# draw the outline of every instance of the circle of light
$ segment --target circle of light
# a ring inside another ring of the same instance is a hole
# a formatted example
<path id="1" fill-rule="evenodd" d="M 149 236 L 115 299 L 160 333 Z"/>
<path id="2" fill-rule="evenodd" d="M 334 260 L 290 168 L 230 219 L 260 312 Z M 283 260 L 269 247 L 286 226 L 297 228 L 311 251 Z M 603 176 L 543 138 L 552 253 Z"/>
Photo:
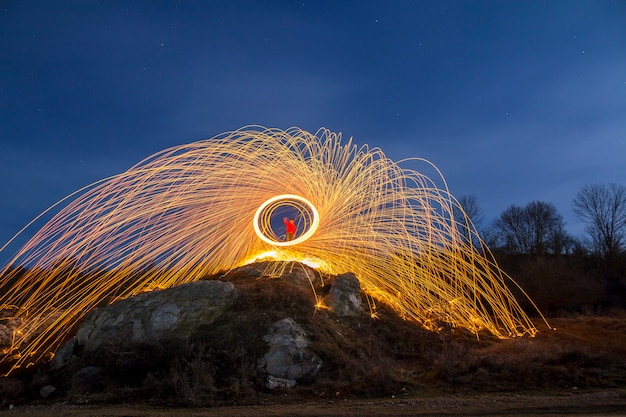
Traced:
<path id="1" fill-rule="evenodd" d="M 417 157 L 394 163 L 380 149 L 354 145 L 351 138 L 343 143 L 341 135 L 322 128 L 315 135 L 295 127 L 287 130 L 250 126 L 203 140 L 166 149 L 148 157 L 126 171 L 81 188 L 42 213 L 50 218 L 16 253 L 0 271 L 0 309 L 7 322 L 19 324 L 8 346 L 0 346 L 0 365 L 11 370 L 49 359 L 85 314 L 103 303 L 123 299 L 148 291 L 172 287 L 236 268 L 268 251 L 268 245 L 248 226 L 260 204 L 287 189 L 310 200 L 323 220 L 311 237 L 295 246 L 277 248 L 275 260 L 319 259 L 321 273 L 337 275 L 351 270 L 372 302 L 385 302 L 402 317 L 435 329 L 442 322 L 476 331 L 484 330 L 503 338 L 537 333 L 536 327 L 508 288 L 515 288 L 533 304 L 526 294 L 499 266 L 458 201 L 451 194 L 442 174 L 432 163 Z M 437 180 L 400 164 L 423 164 Z M 37 218 L 0 249 L 4 249 Z"/>
<path id="2" fill-rule="evenodd" d="M 310 238 L 316 231 L 319 225 L 319 213 L 313 204 L 305 198 L 301 196 L 293 194 L 283 194 L 281 195 L 275 196 L 267 200 L 259 207 L 255 213 L 253 221 L 253 226 L 256 233 L 259 238 L 268 243 L 275 246 L 292 246 L 303 242 Z M 312 213 L 312 220 L 308 230 L 296 239 L 289 241 L 278 241 L 268 238 L 261 230 L 259 226 L 259 220 L 262 213 L 270 204 L 282 200 L 296 200 L 302 202 L 309 208 Z"/>

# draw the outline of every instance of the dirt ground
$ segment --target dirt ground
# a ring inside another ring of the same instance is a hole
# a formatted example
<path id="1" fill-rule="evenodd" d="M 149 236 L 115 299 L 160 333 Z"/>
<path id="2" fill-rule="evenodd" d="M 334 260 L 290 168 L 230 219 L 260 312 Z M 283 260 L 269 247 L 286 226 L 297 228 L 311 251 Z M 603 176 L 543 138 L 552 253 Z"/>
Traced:
<path id="1" fill-rule="evenodd" d="M 20 417 L 25 416 L 52 417 L 145 417 L 149 416 L 162 417 L 166 416 L 179 417 L 233 417 L 256 416 L 275 417 L 298 416 L 374 416 L 378 417 L 393 416 L 542 416 L 626 416 L 626 388 L 606 390 L 572 390 L 544 393 L 536 392 L 532 393 L 444 394 L 372 400 L 361 400 L 339 399 L 335 401 L 324 400 L 317 402 L 308 401 L 300 403 L 255 405 L 251 406 L 232 406 L 209 408 L 153 408 L 148 406 L 127 404 L 102 406 L 96 405 L 72 405 L 60 403 L 55 404 L 18 406 L 0 411 L 0 415 Z"/>

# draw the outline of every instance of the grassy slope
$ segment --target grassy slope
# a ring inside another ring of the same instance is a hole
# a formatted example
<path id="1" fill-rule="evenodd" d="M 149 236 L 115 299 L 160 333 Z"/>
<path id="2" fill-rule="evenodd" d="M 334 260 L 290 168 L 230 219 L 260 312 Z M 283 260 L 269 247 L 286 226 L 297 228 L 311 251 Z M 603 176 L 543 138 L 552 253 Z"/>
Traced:
<path id="1" fill-rule="evenodd" d="M 84 358 L 63 374 L 48 373 L 45 368 L 11 378 L 0 379 L 0 390 L 3 404 L 22 402 L 37 398 L 39 388 L 49 382 L 60 388 L 55 397 L 79 403 L 85 401 L 98 402 L 141 401 L 167 405 L 192 405 L 197 406 L 236 403 L 263 403 L 268 398 L 286 398 L 291 399 L 352 397 L 371 398 L 415 392 L 483 391 L 504 391 L 545 389 L 618 387 L 626 385 L 626 316 L 622 313 L 605 316 L 580 316 L 550 320 L 555 330 L 546 329 L 533 338 L 498 340 L 486 334 L 479 337 L 459 329 L 444 328 L 437 332 L 430 332 L 413 323 L 401 320 L 394 312 L 384 306 L 378 307 L 378 319 L 371 319 L 368 311 L 358 317 L 342 318 L 327 310 L 316 310 L 311 290 L 279 279 L 258 279 L 236 274 L 229 277 L 241 294 L 235 304 L 214 327 L 203 329 L 191 340 L 157 349 L 148 350 L 130 359 L 111 352 L 99 352 L 97 357 Z M 316 381 L 303 381 L 294 389 L 284 392 L 270 392 L 263 388 L 263 377 L 256 368 L 257 361 L 268 349 L 261 338 L 272 323 L 285 317 L 292 317 L 307 331 L 312 343 L 311 348 L 325 361 Z M 87 365 L 104 366 L 104 378 L 97 385 L 90 387 L 74 383 L 71 373 Z"/>

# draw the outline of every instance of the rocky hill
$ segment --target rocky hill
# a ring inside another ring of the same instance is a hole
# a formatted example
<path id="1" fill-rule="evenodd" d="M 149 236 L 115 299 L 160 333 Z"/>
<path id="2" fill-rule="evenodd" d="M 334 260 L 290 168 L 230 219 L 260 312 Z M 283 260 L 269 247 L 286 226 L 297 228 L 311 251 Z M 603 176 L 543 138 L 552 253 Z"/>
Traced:
<path id="1" fill-rule="evenodd" d="M 75 335 L 62 346 L 51 363 L 42 368 L 0 380 L 3 404 L 36 400 L 40 401 L 99 402 L 141 401 L 164 405 L 201 405 L 259 403 L 268 396 L 331 398 L 406 395 L 423 390 L 509 390 L 522 389 L 615 386 L 626 382 L 626 353 L 619 343 L 584 342 L 580 334 L 547 331 L 534 338 L 498 340 L 487 334 L 476 335 L 442 325 L 437 331 L 430 331 L 402 319 L 385 305 L 375 304 L 360 290 L 358 278 L 349 273 L 333 277 L 321 276 L 317 271 L 302 265 L 257 263 L 220 275 L 165 290 L 146 293 L 91 311 L 77 328 Z M 610 319 L 604 324 L 625 330 L 621 319 Z"/>

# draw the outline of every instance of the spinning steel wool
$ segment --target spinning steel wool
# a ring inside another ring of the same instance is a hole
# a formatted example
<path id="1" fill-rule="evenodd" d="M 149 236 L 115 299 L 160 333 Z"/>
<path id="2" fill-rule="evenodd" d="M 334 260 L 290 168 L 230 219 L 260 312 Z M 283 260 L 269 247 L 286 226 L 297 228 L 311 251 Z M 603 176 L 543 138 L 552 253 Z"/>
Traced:
<path id="1" fill-rule="evenodd" d="M 74 323 L 96 306 L 147 291 L 174 286 L 234 268 L 268 255 L 277 260 L 314 263 L 322 273 L 335 274 L 351 271 L 358 277 L 375 313 L 374 301 L 382 301 L 393 307 L 401 316 L 433 328 L 438 321 L 476 331 L 484 329 L 502 338 L 536 333 L 535 328 L 504 283 L 515 285 L 499 268 L 442 178 L 440 186 L 426 175 L 399 165 L 429 162 L 414 158 L 397 163 L 388 159 L 380 149 L 361 148 L 322 128 L 314 135 L 293 127 L 287 131 L 252 126 L 186 145 L 178 146 L 159 152 L 122 173 L 86 187 L 31 238 L 2 271 L 0 282 L 0 310 L 5 323 L 17 323 L 10 346 L 4 347 L 0 361 L 11 364 L 11 369 L 48 359 L 70 332 Z M 295 218 L 297 237 L 289 242 L 283 240 L 283 217 Z"/>

